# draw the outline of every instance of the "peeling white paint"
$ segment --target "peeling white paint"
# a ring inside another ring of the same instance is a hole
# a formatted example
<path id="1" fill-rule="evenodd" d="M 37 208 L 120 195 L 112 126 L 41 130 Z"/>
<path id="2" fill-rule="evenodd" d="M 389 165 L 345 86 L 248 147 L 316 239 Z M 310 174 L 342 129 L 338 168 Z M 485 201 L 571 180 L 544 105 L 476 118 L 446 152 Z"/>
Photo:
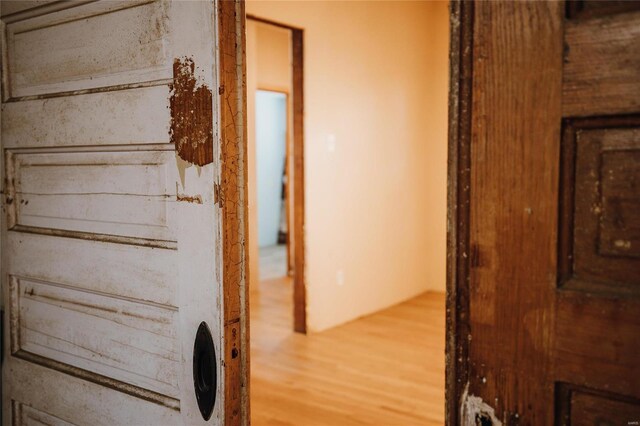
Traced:
<path id="1" fill-rule="evenodd" d="M 492 426 L 502 426 L 502 422 L 496 417 L 494 408 L 490 406 L 481 399 L 483 398 L 468 394 L 469 383 L 467 383 L 463 392 L 460 410 L 461 426 L 473 426 L 484 425 L 478 421 L 482 418 L 490 419 Z"/>

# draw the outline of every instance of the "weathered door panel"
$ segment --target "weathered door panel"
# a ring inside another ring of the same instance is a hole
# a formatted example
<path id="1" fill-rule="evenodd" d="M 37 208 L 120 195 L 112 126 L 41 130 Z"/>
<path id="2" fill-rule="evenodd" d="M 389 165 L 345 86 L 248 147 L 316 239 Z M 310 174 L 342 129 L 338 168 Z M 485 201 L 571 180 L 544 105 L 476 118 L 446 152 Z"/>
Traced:
<path id="1" fill-rule="evenodd" d="M 640 4 L 631 2 L 612 3 L 588 1 L 565 11 L 563 42 L 562 125 L 560 163 L 561 178 L 559 188 L 558 261 L 554 347 L 553 351 L 556 423 L 573 425 L 629 423 L 640 420 L 640 366 L 638 362 L 640 327 L 640 48 Z"/>
<path id="2" fill-rule="evenodd" d="M 456 311 L 450 318 L 450 358 L 450 392 L 456 392 L 456 406 L 449 405 L 449 422 L 467 424 L 513 424 L 544 425 L 623 424 L 640 420 L 640 339 L 640 134 L 640 13 L 636 2 L 561 2 L 483 2 L 453 7 L 454 49 L 454 144 L 451 178 L 457 183 L 449 197 L 456 208 L 450 213 L 455 229 L 451 249 L 458 259 L 450 265 L 451 292 L 450 306 Z"/>
<path id="3" fill-rule="evenodd" d="M 55 2 L 2 2 L 3 43 L 2 130 L 3 178 L 2 279 L 5 320 L 5 357 L 3 369 L 3 424 L 204 424 L 194 394 L 193 347 L 198 324 L 205 320 L 212 333 L 217 355 L 217 399 L 212 418 L 215 424 L 223 421 L 221 278 L 219 270 L 219 209 L 214 200 L 214 184 L 219 173 L 213 161 L 217 134 L 214 129 L 216 73 L 216 11 L 214 2 L 141 1 Z"/>

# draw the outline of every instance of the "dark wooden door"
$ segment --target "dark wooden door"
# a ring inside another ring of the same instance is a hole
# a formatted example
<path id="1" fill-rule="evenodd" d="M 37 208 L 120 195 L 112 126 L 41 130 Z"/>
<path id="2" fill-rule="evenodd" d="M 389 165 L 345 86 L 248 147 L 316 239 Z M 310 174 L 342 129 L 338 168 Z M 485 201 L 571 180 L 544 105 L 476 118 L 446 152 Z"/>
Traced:
<path id="1" fill-rule="evenodd" d="M 447 404 L 449 425 L 624 425 L 640 423 L 640 5 L 636 2 L 478 2 L 474 4 L 452 3 L 452 64 L 450 128 L 449 250 Z"/>

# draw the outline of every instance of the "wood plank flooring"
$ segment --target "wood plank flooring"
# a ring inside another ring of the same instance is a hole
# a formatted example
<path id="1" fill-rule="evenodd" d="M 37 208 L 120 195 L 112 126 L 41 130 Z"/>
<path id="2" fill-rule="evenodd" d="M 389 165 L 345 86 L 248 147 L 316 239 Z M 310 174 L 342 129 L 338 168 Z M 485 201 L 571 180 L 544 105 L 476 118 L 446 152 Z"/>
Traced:
<path id="1" fill-rule="evenodd" d="M 321 333 L 303 335 L 292 332 L 292 283 L 290 278 L 284 276 L 284 250 L 280 248 L 261 249 L 261 266 L 262 280 L 251 290 L 251 413 L 253 426 L 276 425 L 315 426 L 385 425 L 444 425 L 444 364 L 445 301 L 443 293 L 425 293 L 407 302 Z"/>

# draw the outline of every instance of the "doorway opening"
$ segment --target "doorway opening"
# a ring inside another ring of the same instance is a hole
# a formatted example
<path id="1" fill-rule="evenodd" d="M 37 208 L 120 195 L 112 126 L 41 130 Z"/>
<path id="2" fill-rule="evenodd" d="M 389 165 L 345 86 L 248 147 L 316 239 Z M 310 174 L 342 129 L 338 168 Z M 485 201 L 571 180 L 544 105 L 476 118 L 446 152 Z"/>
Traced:
<path id="1" fill-rule="evenodd" d="M 304 221 L 303 86 L 303 33 L 301 29 L 247 14 L 247 55 L 248 164 L 249 234 L 259 238 L 250 245 L 250 276 L 259 277 L 253 280 L 252 298 L 259 301 L 262 293 L 270 293 L 270 287 L 278 286 L 284 291 L 281 308 L 295 332 L 306 333 L 306 310 Z M 263 284 L 267 287 L 263 290 L 255 287 Z"/>
<path id="2" fill-rule="evenodd" d="M 249 233 L 250 237 L 251 407 L 252 424 L 442 424 L 444 420 L 444 372 L 447 143 L 448 15 L 446 3 L 309 2 L 248 2 L 246 28 Z M 261 191 L 269 185 L 272 189 L 269 201 Z M 277 159 L 267 175 L 265 163 Z M 276 134 L 280 135 L 276 144 L 267 142 Z"/>

